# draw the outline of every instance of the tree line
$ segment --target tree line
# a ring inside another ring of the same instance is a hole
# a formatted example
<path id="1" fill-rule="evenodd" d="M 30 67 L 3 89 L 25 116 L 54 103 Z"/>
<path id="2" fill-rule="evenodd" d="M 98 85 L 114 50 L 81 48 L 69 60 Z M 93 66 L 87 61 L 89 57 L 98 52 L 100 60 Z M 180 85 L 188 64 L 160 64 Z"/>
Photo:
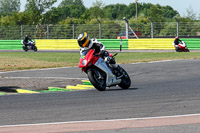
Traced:
<path id="1" fill-rule="evenodd" d="M 27 0 L 24 11 L 20 12 L 20 0 L 0 0 L 0 34 L 1 32 L 0 39 L 17 39 L 21 38 L 25 34 L 30 34 L 34 36 L 34 38 L 65 38 L 70 39 L 75 37 L 80 33 L 87 30 L 91 35 L 98 36 L 99 29 L 98 25 L 100 21 L 102 25 L 102 38 L 108 39 L 109 38 L 116 38 L 117 35 L 125 31 L 124 25 L 125 26 L 123 18 L 126 17 L 129 21 L 130 26 L 135 30 L 138 30 L 142 32 L 142 37 L 151 37 L 151 26 L 150 17 L 154 22 L 154 36 L 161 37 L 171 37 L 177 34 L 176 22 L 175 17 L 180 21 L 179 31 L 182 36 L 195 36 L 200 33 L 198 30 L 200 26 L 199 23 L 193 23 L 198 21 L 196 15 L 191 8 L 187 10 L 186 16 L 182 17 L 180 15 L 177 11 L 170 6 L 162 6 L 158 4 L 155 5 L 150 3 L 137 3 L 137 8 L 138 16 L 136 19 L 136 3 L 130 3 L 129 5 L 123 4 L 115 4 L 105 5 L 101 0 L 97 0 L 93 2 L 91 8 L 86 8 L 82 0 L 64 0 L 56 7 L 52 7 L 58 0 Z M 47 30 L 46 26 L 49 26 L 50 31 Z M 73 30 L 72 25 L 76 25 L 75 26 Z"/>
<path id="2" fill-rule="evenodd" d="M 94 2 L 92 7 L 86 8 L 82 0 L 62 0 L 58 7 L 53 7 L 53 4 L 58 0 L 27 0 L 24 11 L 20 13 L 20 0 L 0 0 L 0 26 L 17 25 L 22 25 L 20 24 L 26 25 L 49 24 L 57 25 L 62 24 L 73 24 L 71 23 L 80 24 L 89 24 L 98 23 L 97 19 L 101 20 L 103 24 L 104 23 L 112 23 L 118 20 L 122 20 L 124 16 L 131 21 L 140 22 L 144 22 L 149 21 L 149 17 L 155 22 L 166 22 L 175 21 L 175 17 L 180 19 L 180 21 L 197 21 L 191 14 L 191 10 L 187 12 L 190 13 L 187 17 L 180 17 L 179 13 L 170 6 L 162 6 L 158 4 L 154 5 L 150 3 L 138 3 L 137 8 L 138 6 L 138 18 L 136 21 L 136 3 L 130 3 L 129 5 L 121 4 L 116 4 L 104 5 L 103 1 L 97 0 Z"/>

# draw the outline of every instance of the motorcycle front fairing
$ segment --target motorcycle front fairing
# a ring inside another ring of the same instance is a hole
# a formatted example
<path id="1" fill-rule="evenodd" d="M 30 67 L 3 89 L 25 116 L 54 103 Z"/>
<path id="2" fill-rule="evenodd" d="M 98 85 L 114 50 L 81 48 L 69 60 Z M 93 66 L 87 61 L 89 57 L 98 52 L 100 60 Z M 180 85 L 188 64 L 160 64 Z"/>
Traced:
<path id="1" fill-rule="evenodd" d="M 81 54 L 79 65 L 79 68 L 82 68 L 82 71 L 85 71 L 87 67 L 93 65 L 91 64 L 95 64 L 95 63 L 98 59 L 100 57 L 93 57 L 94 51 L 95 50 L 88 50 L 90 51 L 86 51 Z"/>
<path id="2" fill-rule="evenodd" d="M 184 47 L 186 47 L 186 43 L 182 41 L 179 43 L 179 46 Z"/>
<path id="3" fill-rule="evenodd" d="M 106 84 L 108 87 L 111 86 L 115 85 L 120 84 L 121 80 L 122 79 L 117 79 L 115 75 L 114 75 L 110 69 L 102 58 L 99 58 L 95 64 L 94 65 L 106 73 L 107 77 L 106 78 Z"/>

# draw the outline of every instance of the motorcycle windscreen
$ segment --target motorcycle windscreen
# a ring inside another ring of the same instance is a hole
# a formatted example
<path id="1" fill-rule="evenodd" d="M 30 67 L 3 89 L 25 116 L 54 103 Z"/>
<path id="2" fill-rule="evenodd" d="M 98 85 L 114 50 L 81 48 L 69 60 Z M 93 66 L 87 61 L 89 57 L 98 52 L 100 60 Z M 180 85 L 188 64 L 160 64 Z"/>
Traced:
<path id="1" fill-rule="evenodd" d="M 89 63 L 90 63 L 93 57 L 94 50 L 90 50 L 88 51 L 84 51 L 81 55 L 80 62 L 79 63 L 79 67 L 82 68 L 87 66 L 88 64 Z"/>

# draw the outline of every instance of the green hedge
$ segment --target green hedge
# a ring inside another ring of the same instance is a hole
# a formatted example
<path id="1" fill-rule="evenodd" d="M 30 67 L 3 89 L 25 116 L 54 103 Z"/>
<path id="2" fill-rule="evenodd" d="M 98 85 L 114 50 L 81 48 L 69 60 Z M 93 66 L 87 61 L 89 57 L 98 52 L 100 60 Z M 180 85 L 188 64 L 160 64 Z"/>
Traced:
<path id="1" fill-rule="evenodd" d="M 200 39 L 196 38 L 185 38 L 180 40 L 183 40 L 185 42 L 188 48 L 188 49 L 193 50 L 200 50 Z"/>

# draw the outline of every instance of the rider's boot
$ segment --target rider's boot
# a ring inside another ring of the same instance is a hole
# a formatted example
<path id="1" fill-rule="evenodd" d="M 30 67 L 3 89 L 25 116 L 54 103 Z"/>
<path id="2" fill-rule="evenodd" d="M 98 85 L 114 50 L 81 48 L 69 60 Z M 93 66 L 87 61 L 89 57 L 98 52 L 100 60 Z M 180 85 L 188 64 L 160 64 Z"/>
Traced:
<path id="1" fill-rule="evenodd" d="M 121 77 L 123 74 L 123 72 L 120 66 L 116 63 L 115 64 L 111 64 L 111 66 L 112 66 L 114 70 L 114 74 L 118 77 Z"/>
<path id="2" fill-rule="evenodd" d="M 105 60 L 106 60 L 109 65 L 110 63 L 110 65 L 112 68 L 113 75 L 114 73 L 116 76 L 117 77 L 121 77 L 122 73 L 122 71 L 120 67 L 116 62 L 115 59 L 108 56 L 108 57 L 105 58 Z"/>

